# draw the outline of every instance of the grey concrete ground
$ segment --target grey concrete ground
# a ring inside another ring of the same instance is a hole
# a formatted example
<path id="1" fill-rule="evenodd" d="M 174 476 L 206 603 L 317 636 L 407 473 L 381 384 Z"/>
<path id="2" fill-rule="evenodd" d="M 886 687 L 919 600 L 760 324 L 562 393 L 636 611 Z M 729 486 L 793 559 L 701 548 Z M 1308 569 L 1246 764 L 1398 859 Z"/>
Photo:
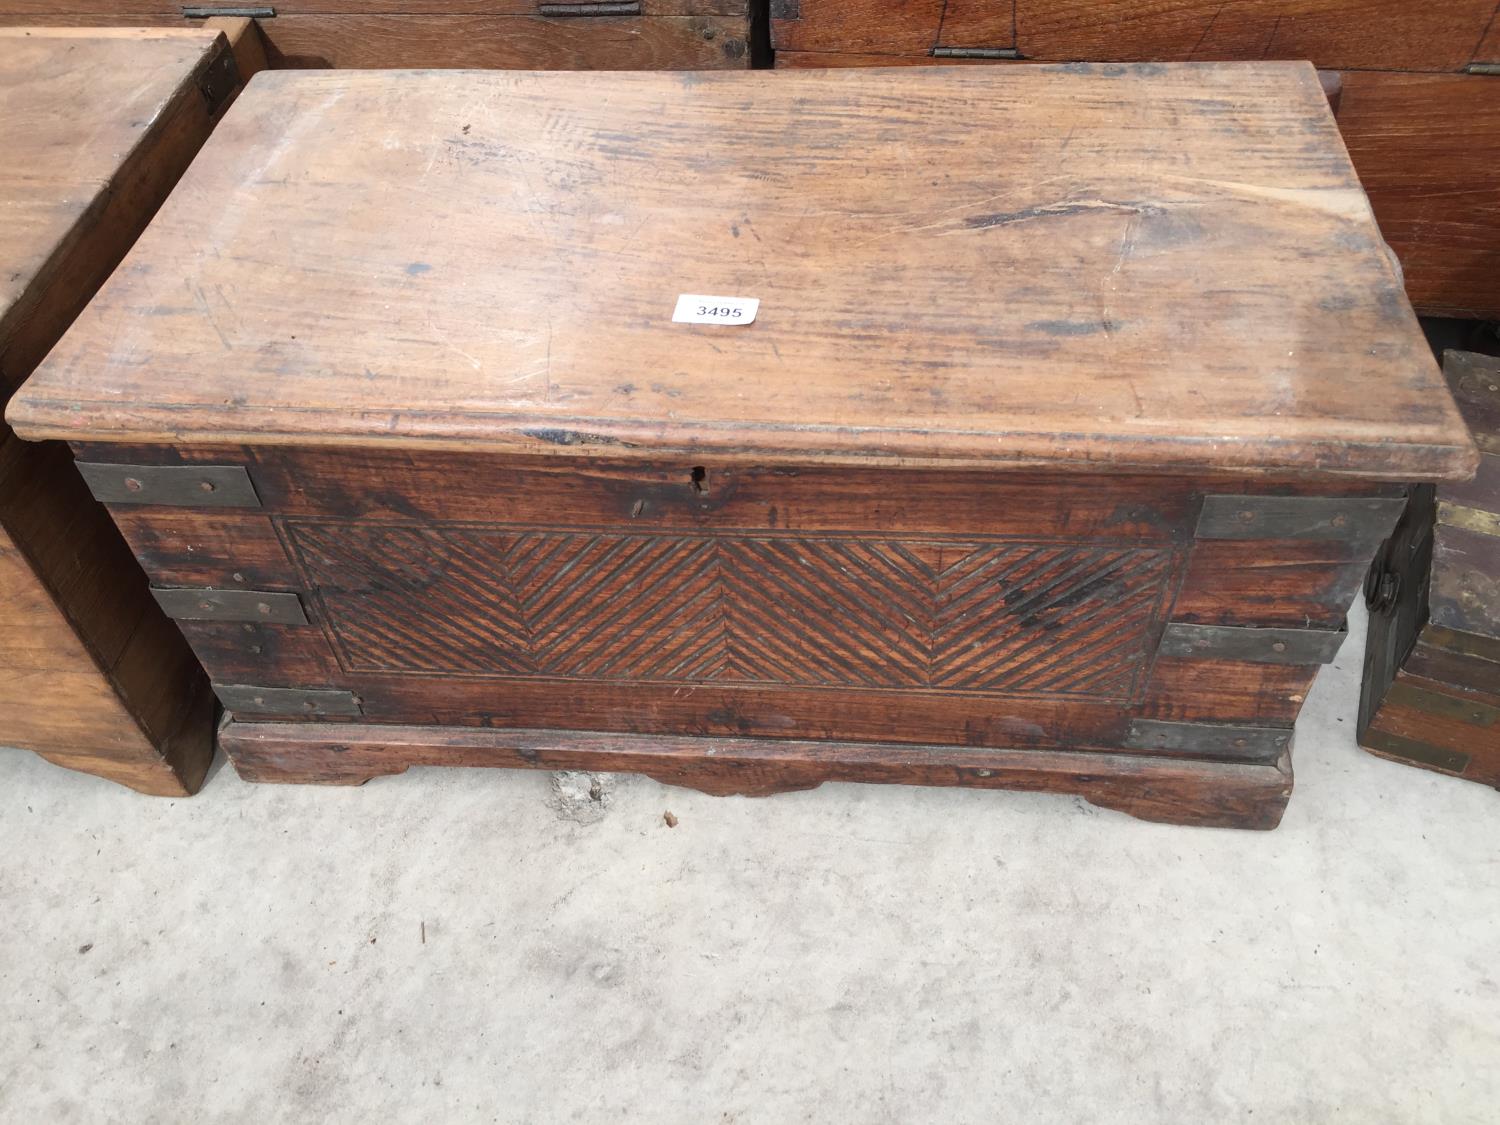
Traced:
<path id="1" fill-rule="evenodd" d="M 1352 741 L 1362 629 L 1357 625 L 1337 665 L 1322 674 L 1299 727 L 1296 791 L 1282 828 L 1269 834 L 1153 826 L 1057 796 L 845 786 L 763 800 L 716 799 L 638 779 L 614 779 L 588 824 L 562 815 L 589 787 L 558 794 L 545 773 L 423 770 L 351 790 L 244 785 L 225 767 L 189 802 L 145 799 L 14 751 L 0 753 L 0 1114 L 6 1122 L 817 1122 L 1500 1122 L 1500 794 L 1364 756 Z"/>

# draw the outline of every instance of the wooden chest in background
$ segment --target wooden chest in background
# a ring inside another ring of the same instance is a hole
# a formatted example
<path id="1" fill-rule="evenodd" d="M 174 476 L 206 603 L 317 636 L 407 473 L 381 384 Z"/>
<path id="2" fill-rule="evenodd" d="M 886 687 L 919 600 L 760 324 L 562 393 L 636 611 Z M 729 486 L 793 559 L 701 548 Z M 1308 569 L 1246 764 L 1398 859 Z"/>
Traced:
<path id="1" fill-rule="evenodd" d="M 27 377 L 120 259 L 195 154 L 240 81 L 229 45 L 219 33 L 203 30 L 88 31 L 49 28 L 0 31 L 0 256 L 0 403 Z M 182 638 L 151 597 L 144 576 L 105 510 L 92 499 L 63 445 L 30 446 L 0 426 L 0 745 L 29 748 L 62 765 L 98 774 L 148 793 L 180 796 L 199 787 L 212 756 L 212 699 L 206 679 Z"/>
<path id="2" fill-rule="evenodd" d="M 777 67 L 871 66 L 1010 59 L 1083 62 L 1304 59 L 1342 76 L 1340 127 L 1385 236 L 1403 262 L 1409 296 L 1421 313 L 1486 318 L 1500 317 L 1500 43 L 1496 0 L 1171 0 L 893 0 L 770 0 L 772 37 Z"/>
<path id="3" fill-rule="evenodd" d="M 266 40 L 270 65 L 280 67 L 526 68 L 532 69 L 730 69 L 750 66 L 750 0 L 592 0 L 553 2 L 546 0 L 279 0 L 267 5 L 181 4 L 159 0 L 0 0 L 0 23 L 153 24 L 184 26 L 218 15 L 254 16 Z"/>
<path id="4" fill-rule="evenodd" d="M 740 75 L 268 72 L 250 86 L 132 255 L 9 411 L 24 437 L 67 438 L 210 673 L 230 717 L 221 739 L 242 774 L 265 780 L 361 781 L 417 762 L 630 770 L 719 792 L 768 793 L 832 779 L 1058 789 L 1159 820 L 1271 827 L 1287 802 L 1293 722 L 1372 556 L 1404 505 L 1405 483 L 1464 478 L 1476 459 L 1350 168 L 1314 70 L 1305 64 L 1074 69 L 1042 67 Z M 1004 138 L 1006 160 L 968 139 Z"/>
<path id="5" fill-rule="evenodd" d="M 1500 787 L 1500 358 L 1450 351 L 1445 358 L 1445 374 L 1482 455 L 1480 471 L 1471 482 L 1416 489 L 1406 512 L 1372 568 L 1366 590 L 1371 615 L 1359 724 L 1359 742 L 1376 754 Z"/>

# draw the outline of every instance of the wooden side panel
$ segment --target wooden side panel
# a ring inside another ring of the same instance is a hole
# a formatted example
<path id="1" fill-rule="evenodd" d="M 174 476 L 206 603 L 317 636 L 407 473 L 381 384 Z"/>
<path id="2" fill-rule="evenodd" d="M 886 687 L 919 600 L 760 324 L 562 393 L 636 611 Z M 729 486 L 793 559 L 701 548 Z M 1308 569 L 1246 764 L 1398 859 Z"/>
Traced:
<path id="1" fill-rule="evenodd" d="M 551 18 L 533 13 L 509 15 L 471 14 L 287 13 L 279 4 L 277 17 L 259 21 L 272 67 L 540 69 L 544 70 L 597 69 L 738 69 L 750 66 L 748 16 L 723 15 Z M 96 24 L 123 26 L 138 23 L 184 25 L 179 12 L 151 15 L 79 14 L 48 15 L 45 23 L 84 26 Z M 36 15 L 13 15 L 0 10 L 0 25 L 24 25 L 38 21 Z"/>
<path id="2" fill-rule="evenodd" d="M 1353 0 L 1132 0 L 1016 0 L 1017 44 L 1024 58 L 1040 60 L 1181 61 L 1304 58 L 1326 68 L 1449 71 L 1464 67 L 1495 11 L 1493 0 Z"/>
<path id="3" fill-rule="evenodd" d="M 1407 292 L 1420 313 L 1465 317 L 1500 317 L 1500 198 L 1495 171 L 1500 165 L 1500 77 L 1349 72 L 1344 75 L 1339 125 L 1384 235 L 1403 263 Z"/>
<path id="4" fill-rule="evenodd" d="M 29 446 L 6 434 L 0 446 L 0 663 L 0 744 L 23 746 L 67 766 L 99 774 L 146 793 L 185 796 L 198 788 L 212 756 L 212 705 L 205 680 L 186 644 L 149 599 L 144 578 L 102 508 L 91 500 L 60 446 Z"/>

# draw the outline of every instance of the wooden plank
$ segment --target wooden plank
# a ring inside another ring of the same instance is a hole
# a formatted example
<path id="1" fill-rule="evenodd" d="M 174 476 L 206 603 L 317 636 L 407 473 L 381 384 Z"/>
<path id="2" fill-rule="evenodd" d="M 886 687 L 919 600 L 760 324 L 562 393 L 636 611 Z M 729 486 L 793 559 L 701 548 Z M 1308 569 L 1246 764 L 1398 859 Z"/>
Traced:
<path id="1" fill-rule="evenodd" d="M 212 756 L 209 725 L 212 716 L 206 681 L 183 640 L 150 602 L 142 576 L 101 507 L 91 500 L 60 447 L 27 445 L 7 433 L 0 437 L 0 667 L 0 743 L 30 749 L 64 765 L 103 776 L 146 793 L 181 796 L 197 790 Z"/>
<path id="2" fill-rule="evenodd" d="M 315 723 L 226 722 L 220 737 L 242 776 L 254 781 L 360 784 L 374 777 L 404 772 L 411 765 L 456 765 L 642 772 L 664 783 L 689 786 L 716 794 L 762 795 L 814 787 L 826 781 L 947 785 L 1075 793 L 1094 803 L 1143 818 L 1179 824 L 1267 829 L 1277 826 L 1292 788 L 1292 772 L 1287 755 L 1274 764 L 1204 762 L 1130 755 L 935 748 L 726 737 L 706 756 L 704 738 L 648 738 L 583 731 L 462 730 L 355 723 L 338 724 L 337 742 Z"/>
<path id="3" fill-rule="evenodd" d="M 1432 479 L 1467 475 L 1476 458 L 1408 306 L 1339 141 L 1316 71 L 1302 63 L 1241 66 L 933 69 L 892 76 L 860 71 L 682 78 L 660 74 L 266 74 L 254 83 L 128 262 L 10 410 L 27 437 L 410 446 L 437 444 L 572 457 L 750 457 L 766 462 L 1063 466 L 1269 472 L 1329 479 Z M 755 324 L 737 330 L 670 323 L 672 303 L 686 287 L 767 297 Z M 1006 161 L 966 142 L 977 135 L 1009 137 Z M 200 200 L 233 201 L 205 218 Z M 1352 354 L 1361 356 L 1361 381 L 1347 378 Z"/>
<path id="4" fill-rule="evenodd" d="M 1454 71 L 1464 67 L 1496 10 L 1493 0 L 1296 0 L 1149 0 L 1015 0 L 1016 42 L 1025 58 L 1041 60 L 1154 61 L 1305 59 L 1325 68 L 1433 71 Z"/>
<path id="5" fill-rule="evenodd" d="M 1230 5 L 1210 0 L 951 0 L 946 5 L 927 0 L 880 4 L 865 0 L 775 0 L 771 6 L 771 31 L 780 66 L 781 52 L 828 54 L 829 61 L 787 60 L 785 66 L 846 65 L 864 55 L 928 56 L 934 46 L 1017 48 L 1022 58 L 1038 61 L 1187 61 L 1307 59 L 1325 68 L 1431 71 L 1457 71 L 1469 62 L 1495 11 L 1493 0 L 1438 0 L 1417 5 L 1404 0 L 1242 0 Z M 1500 56 L 1493 27 L 1478 53 Z"/>
<path id="6" fill-rule="evenodd" d="M 1500 165 L 1500 78 L 1464 75 L 1422 75 L 1346 72 L 1338 123 L 1384 235 L 1402 261 L 1407 292 L 1418 310 L 1433 315 L 1500 318 L 1500 202 L 1493 170 Z"/>
<path id="7" fill-rule="evenodd" d="M 430 68 L 691 70 L 696 69 L 745 69 L 750 65 L 748 16 L 742 15 L 674 15 L 630 17 L 547 18 L 532 11 L 523 15 L 434 14 L 430 15 L 316 13 L 284 14 L 258 22 L 272 67 L 284 68 Z M 144 19 L 183 26 L 179 13 L 152 17 L 62 14 L 48 17 L 49 22 L 84 25 L 123 23 Z M 35 16 L 0 14 L 0 24 L 31 22 Z"/>

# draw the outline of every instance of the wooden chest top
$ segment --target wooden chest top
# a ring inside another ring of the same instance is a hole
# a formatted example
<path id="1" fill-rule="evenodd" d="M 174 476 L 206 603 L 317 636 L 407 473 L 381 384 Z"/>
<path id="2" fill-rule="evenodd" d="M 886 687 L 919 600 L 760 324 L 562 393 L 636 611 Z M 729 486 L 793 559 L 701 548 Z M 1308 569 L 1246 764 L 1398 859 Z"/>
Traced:
<path id="1" fill-rule="evenodd" d="M 87 273 L 68 256 L 104 220 L 127 226 L 146 211 L 149 194 L 138 182 L 152 175 L 143 166 L 157 145 L 173 147 L 160 133 L 168 104 L 198 82 L 211 97 L 216 77 L 233 84 L 233 70 L 217 77 L 212 67 L 229 56 L 218 51 L 219 33 L 202 29 L 158 30 L 29 28 L 0 30 L 0 281 L 0 397 L 28 372 L 9 347 L 15 334 L 40 315 L 41 302 L 71 300 L 78 278 L 66 274 Z M 126 196 L 126 208 L 106 220 L 103 212 L 114 195 Z M 143 197 L 131 210 L 129 196 Z"/>
<path id="2" fill-rule="evenodd" d="M 398 72 L 262 73 L 250 84 L 132 254 L 12 406 L 8 417 L 23 436 L 90 440 L 454 446 L 567 455 L 749 457 L 760 461 L 1221 470 L 1419 480 L 1467 476 L 1476 456 L 1406 300 L 1311 65 L 1258 63 L 731 74 Z M 730 326 L 673 323 L 679 294 L 759 298 L 754 323 Z"/>

